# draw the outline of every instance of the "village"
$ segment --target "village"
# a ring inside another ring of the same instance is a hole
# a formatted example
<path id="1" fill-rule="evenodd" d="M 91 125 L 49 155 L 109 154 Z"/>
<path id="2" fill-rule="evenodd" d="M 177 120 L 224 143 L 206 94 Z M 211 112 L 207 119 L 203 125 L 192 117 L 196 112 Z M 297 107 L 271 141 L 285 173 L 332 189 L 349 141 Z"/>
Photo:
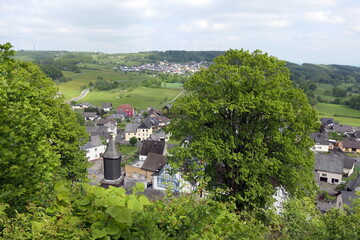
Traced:
<path id="1" fill-rule="evenodd" d="M 71 107 L 75 109 L 98 108 L 110 114 L 107 118 L 102 118 L 95 112 L 83 111 L 83 117 L 88 123 L 86 129 L 90 136 L 89 141 L 80 148 L 85 151 L 88 161 L 93 164 L 88 170 L 92 184 L 106 186 L 111 185 L 122 186 L 127 189 L 140 182 L 146 186 L 146 193 L 150 198 L 163 196 L 167 187 L 177 192 L 192 192 L 196 187 L 196 183 L 189 183 L 182 178 L 182 173 L 170 174 L 170 167 L 167 163 L 168 151 L 176 145 L 168 143 L 171 134 L 166 132 L 162 129 L 170 124 L 171 120 L 164 114 L 170 110 L 171 105 L 164 106 L 161 110 L 150 107 L 145 110 L 136 111 L 130 104 L 124 104 L 114 108 L 111 103 L 104 103 L 99 108 L 85 102 Z M 314 143 L 312 149 L 315 159 L 314 178 L 319 188 L 319 193 L 317 199 L 317 206 L 323 213 L 332 208 L 343 208 L 344 204 L 351 207 L 352 199 L 357 198 L 356 191 L 360 190 L 360 177 L 359 173 L 360 167 L 360 128 L 335 122 L 333 118 L 321 118 L 321 129 L 310 136 Z M 117 146 L 132 144 L 138 145 L 137 157 L 131 162 L 125 162 Z M 121 166 L 118 173 L 113 173 L 107 166 L 111 168 L 115 165 L 106 162 L 105 156 L 109 156 L 109 152 L 113 154 L 113 158 L 120 162 L 116 165 Z M 281 190 L 274 196 L 276 201 L 275 205 L 281 208 L 282 202 L 286 200 L 287 196 L 286 190 Z M 124 129 L 118 129 L 118 122 L 127 122 Z M 187 139 L 181 143 L 186 148 Z"/>
<path id="2" fill-rule="evenodd" d="M 189 74 L 194 73 L 198 71 L 202 68 L 206 67 L 210 64 L 209 63 L 205 61 L 198 62 L 192 61 L 186 64 L 175 63 L 171 63 L 166 61 L 161 61 L 158 63 L 154 63 L 146 64 L 138 66 L 127 66 L 113 67 L 114 70 L 120 70 L 126 72 L 138 72 L 146 70 L 151 71 L 164 73 L 183 74 Z"/>

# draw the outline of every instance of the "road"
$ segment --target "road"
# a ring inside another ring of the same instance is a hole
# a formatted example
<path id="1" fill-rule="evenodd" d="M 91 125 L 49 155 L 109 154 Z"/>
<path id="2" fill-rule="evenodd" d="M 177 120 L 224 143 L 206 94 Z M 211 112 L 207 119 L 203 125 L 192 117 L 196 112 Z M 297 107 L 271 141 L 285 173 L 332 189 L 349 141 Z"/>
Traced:
<path id="1" fill-rule="evenodd" d="M 70 100 L 69 102 L 74 101 L 78 101 L 83 98 L 88 94 L 89 90 L 90 89 L 86 89 L 84 90 L 83 90 L 79 96 Z"/>

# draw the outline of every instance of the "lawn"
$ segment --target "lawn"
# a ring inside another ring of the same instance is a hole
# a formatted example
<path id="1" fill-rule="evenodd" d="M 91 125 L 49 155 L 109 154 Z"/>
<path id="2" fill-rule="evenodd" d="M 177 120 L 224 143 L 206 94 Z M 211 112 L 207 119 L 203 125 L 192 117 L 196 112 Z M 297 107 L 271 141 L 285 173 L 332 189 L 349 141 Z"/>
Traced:
<path id="1" fill-rule="evenodd" d="M 138 146 L 137 145 L 133 146 L 127 145 L 121 145 L 120 148 L 120 152 L 123 153 L 121 154 L 126 156 L 135 154 L 138 149 Z"/>
<path id="2" fill-rule="evenodd" d="M 145 109 L 149 106 L 152 106 L 156 108 L 160 108 L 173 100 L 182 90 L 171 89 L 163 88 L 155 88 L 137 87 L 130 91 L 117 89 L 108 91 L 91 91 L 86 97 L 81 100 L 83 102 L 88 102 L 96 106 L 101 106 L 102 103 L 107 102 L 111 102 L 114 106 L 118 106 L 122 104 L 129 104 L 133 105 L 137 109 Z"/>
<path id="3" fill-rule="evenodd" d="M 334 118 L 334 120 L 341 123 L 342 124 L 346 124 L 354 126 L 360 126 L 360 111 L 358 110 L 353 109 L 345 105 L 340 105 L 324 103 L 319 103 L 315 105 L 315 108 L 318 112 L 319 118 L 326 117 Z"/>

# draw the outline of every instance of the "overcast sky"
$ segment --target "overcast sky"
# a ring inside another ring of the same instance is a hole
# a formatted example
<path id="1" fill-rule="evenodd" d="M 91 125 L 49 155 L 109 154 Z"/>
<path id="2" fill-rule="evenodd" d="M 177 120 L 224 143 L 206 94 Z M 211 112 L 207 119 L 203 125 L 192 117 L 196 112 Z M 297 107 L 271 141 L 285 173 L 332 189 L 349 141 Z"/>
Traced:
<path id="1" fill-rule="evenodd" d="M 360 0 L 354 0 L 165 0 L 0 0 L 0 43 L 10 42 L 16 50 L 48 50 L 93 51 L 111 53 L 122 53 L 157 50 L 223 50 L 244 48 L 251 51 L 259 49 L 281 59 L 296 63 L 346 64 L 360 67 Z"/>

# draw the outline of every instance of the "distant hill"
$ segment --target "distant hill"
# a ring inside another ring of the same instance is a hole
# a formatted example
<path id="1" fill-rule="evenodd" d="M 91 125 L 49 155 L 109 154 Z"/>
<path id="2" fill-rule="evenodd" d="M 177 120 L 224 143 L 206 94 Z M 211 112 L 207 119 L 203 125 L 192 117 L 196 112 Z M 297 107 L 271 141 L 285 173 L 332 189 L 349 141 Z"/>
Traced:
<path id="1" fill-rule="evenodd" d="M 61 69 L 59 70 L 70 69 L 77 69 L 74 65 L 81 62 L 86 63 L 113 65 L 122 65 L 136 64 L 140 65 L 146 63 L 162 61 L 181 63 L 192 61 L 198 62 L 203 61 L 212 62 L 214 58 L 224 53 L 224 51 L 190 51 L 170 50 L 168 51 L 158 51 L 122 54 L 109 54 L 90 52 L 78 52 L 56 51 L 18 51 L 15 58 L 26 61 L 32 61 L 39 64 L 48 64 Z M 291 72 L 291 78 L 297 85 L 304 81 L 312 81 L 316 83 L 325 83 L 334 85 L 338 85 L 344 83 L 350 83 L 355 84 L 360 83 L 360 68 L 358 67 L 343 65 L 325 65 L 305 63 L 301 65 L 287 62 L 287 66 Z"/>
<path id="2" fill-rule="evenodd" d="M 338 85 L 342 83 L 360 83 L 360 68 L 358 67 L 343 65 L 324 65 L 304 63 L 305 64 L 300 65 L 288 62 L 287 61 L 287 66 L 291 72 L 291 80 L 297 83 L 301 83 L 303 81 L 312 81 L 318 83 L 325 83 L 334 85 Z"/>
<path id="3" fill-rule="evenodd" d="M 171 62 L 175 62 L 182 63 L 192 61 L 199 62 L 203 61 L 212 62 L 214 58 L 220 55 L 226 53 L 223 51 L 184 51 L 168 50 L 170 51 L 165 51 L 163 52 L 159 51 L 151 52 L 149 58 L 150 60 L 159 61 L 163 61 L 165 60 Z"/>

